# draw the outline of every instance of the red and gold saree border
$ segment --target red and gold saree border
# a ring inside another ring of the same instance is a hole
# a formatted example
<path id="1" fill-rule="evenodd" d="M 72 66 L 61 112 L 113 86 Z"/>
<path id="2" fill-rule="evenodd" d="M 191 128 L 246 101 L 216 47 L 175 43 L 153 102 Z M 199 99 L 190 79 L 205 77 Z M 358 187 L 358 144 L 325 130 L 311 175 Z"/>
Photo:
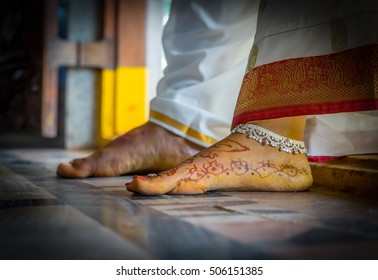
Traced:
<path id="1" fill-rule="evenodd" d="M 246 74 L 243 81 L 235 111 L 232 127 L 244 122 L 292 116 L 324 114 L 358 111 L 373 110 L 378 108 L 378 45 L 370 45 L 336 53 L 319 56 L 289 59 L 257 67 Z"/>

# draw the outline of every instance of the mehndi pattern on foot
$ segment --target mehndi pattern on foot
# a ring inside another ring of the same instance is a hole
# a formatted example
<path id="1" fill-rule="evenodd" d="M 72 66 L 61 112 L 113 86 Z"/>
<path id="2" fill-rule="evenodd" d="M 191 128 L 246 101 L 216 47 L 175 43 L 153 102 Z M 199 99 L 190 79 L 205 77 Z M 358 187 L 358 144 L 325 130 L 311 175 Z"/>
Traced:
<path id="1" fill-rule="evenodd" d="M 306 156 L 301 153 L 296 154 L 281 151 L 275 147 L 264 145 L 259 142 L 250 139 L 244 134 L 234 133 L 211 147 L 200 152 L 172 169 L 160 173 L 155 176 L 146 177 L 147 180 L 141 180 L 137 177 L 127 186 L 127 190 L 148 195 L 155 194 L 198 194 L 213 190 L 230 191 L 300 191 L 308 189 L 312 182 L 311 171 Z"/>

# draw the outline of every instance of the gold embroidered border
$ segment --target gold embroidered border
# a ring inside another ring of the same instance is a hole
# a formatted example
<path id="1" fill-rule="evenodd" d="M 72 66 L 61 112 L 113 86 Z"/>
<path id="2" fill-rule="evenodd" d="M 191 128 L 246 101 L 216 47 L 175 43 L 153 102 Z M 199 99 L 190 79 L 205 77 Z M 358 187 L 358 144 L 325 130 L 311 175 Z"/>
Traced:
<path id="1" fill-rule="evenodd" d="M 364 100 L 378 98 L 378 45 L 371 45 L 333 54 L 311 57 L 291 59 L 277 62 L 257 67 L 246 74 L 243 81 L 235 111 L 235 116 L 248 112 L 278 108 L 284 106 L 291 106 L 340 102 L 352 100 Z"/>
<path id="2" fill-rule="evenodd" d="M 150 113 L 150 117 L 160 121 L 184 133 L 189 136 L 207 144 L 211 145 L 217 142 L 218 141 L 196 130 L 195 130 L 190 127 L 185 125 L 170 117 L 156 111 L 151 110 Z"/>

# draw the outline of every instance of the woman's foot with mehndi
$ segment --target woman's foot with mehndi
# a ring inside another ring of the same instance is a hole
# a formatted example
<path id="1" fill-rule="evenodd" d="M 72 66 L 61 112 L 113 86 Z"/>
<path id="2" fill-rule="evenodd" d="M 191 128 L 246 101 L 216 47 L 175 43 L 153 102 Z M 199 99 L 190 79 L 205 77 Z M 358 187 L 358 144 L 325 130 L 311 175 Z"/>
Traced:
<path id="1" fill-rule="evenodd" d="M 311 170 L 303 149 L 299 148 L 295 153 L 294 148 L 286 151 L 280 150 L 278 146 L 274 147 L 266 143 L 261 143 L 253 139 L 248 138 L 248 133 L 241 129 L 209 148 L 202 151 L 173 168 L 155 175 L 145 177 L 135 176 L 132 182 L 126 184 L 129 191 L 147 195 L 166 194 L 199 194 L 211 191 L 303 191 L 308 189 L 312 183 Z M 302 141 L 305 122 L 305 117 L 291 117 L 274 120 L 255 122 L 252 123 L 282 136 L 278 142 L 283 142 L 286 138 L 298 140 L 294 141 L 289 140 L 289 144 L 298 144 Z M 256 127 L 252 125 L 252 132 L 256 132 Z"/>

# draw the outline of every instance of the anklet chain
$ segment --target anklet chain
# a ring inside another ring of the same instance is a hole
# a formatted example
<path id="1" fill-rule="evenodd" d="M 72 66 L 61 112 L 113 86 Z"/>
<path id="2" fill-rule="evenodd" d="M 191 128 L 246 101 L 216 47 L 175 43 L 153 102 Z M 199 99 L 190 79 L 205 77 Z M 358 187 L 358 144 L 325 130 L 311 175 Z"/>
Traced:
<path id="1" fill-rule="evenodd" d="M 307 150 L 304 142 L 288 138 L 277 134 L 271 131 L 259 126 L 251 124 L 240 124 L 231 130 L 231 133 L 239 133 L 243 134 L 248 133 L 248 138 L 253 139 L 260 143 L 264 143 L 270 146 L 274 147 L 279 146 L 279 150 L 289 153 L 299 154 L 298 153 L 307 155 Z"/>

